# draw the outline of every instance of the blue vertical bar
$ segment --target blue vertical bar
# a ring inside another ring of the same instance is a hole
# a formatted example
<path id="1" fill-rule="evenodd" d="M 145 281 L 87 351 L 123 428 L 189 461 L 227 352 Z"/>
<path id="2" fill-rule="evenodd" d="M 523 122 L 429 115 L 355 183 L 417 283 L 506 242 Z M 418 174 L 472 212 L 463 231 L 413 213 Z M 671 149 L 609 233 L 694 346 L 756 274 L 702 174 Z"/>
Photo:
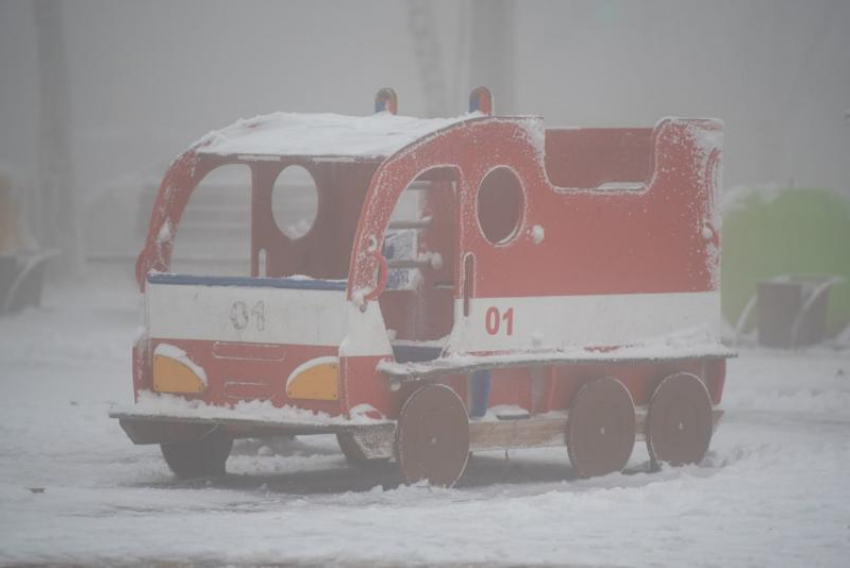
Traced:
<path id="1" fill-rule="evenodd" d="M 491 387 L 491 370 L 482 370 L 472 374 L 469 379 L 469 414 L 470 418 L 480 418 L 485 415 L 488 407 Z"/>

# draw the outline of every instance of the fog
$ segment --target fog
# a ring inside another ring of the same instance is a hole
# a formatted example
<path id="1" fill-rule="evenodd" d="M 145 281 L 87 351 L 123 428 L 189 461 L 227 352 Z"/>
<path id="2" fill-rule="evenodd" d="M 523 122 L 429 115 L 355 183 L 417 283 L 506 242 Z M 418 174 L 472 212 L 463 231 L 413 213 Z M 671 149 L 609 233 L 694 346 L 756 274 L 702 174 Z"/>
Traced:
<path id="1" fill-rule="evenodd" d="M 399 94 L 401 114 L 422 116 L 444 104 L 447 116 L 464 112 L 467 92 L 482 82 L 494 89 L 498 112 L 540 115 L 551 125 L 612 126 L 652 125 L 663 116 L 706 116 L 722 118 L 726 125 L 725 185 L 776 183 L 847 189 L 850 176 L 850 120 L 844 116 L 850 105 L 850 4 L 841 0 L 809 2 L 769 1 L 532 2 L 497 4 L 507 15 L 494 25 L 486 3 L 442 1 L 428 3 L 433 20 L 427 36 L 437 39 L 436 75 L 444 87 L 436 105 L 429 103 L 408 23 L 412 2 L 124 2 L 86 0 L 61 4 L 71 151 L 80 193 L 94 191 L 112 179 L 134 172 L 162 172 L 170 159 L 200 135 L 241 118 L 274 111 L 370 113 L 373 93 L 381 86 L 392 86 Z M 0 159 L 26 187 L 38 184 L 39 71 L 38 44 L 32 2 L 2 1 L 0 13 Z M 499 40 L 488 39 L 488 29 L 499 32 Z"/>
<path id="2" fill-rule="evenodd" d="M 573 566 L 844 566 L 849 555 L 850 367 L 850 3 L 846 0 L 357 0 L 0 0 L 0 564 L 102 565 Z M 492 90 L 496 115 L 540 116 L 548 127 L 623 127 L 603 132 L 568 128 L 545 135 L 533 119 L 470 119 L 470 92 L 482 85 Z M 376 93 L 385 86 L 398 93 L 398 116 L 376 112 Z M 192 153 L 173 161 L 198 139 L 235 123 Z M 300 114 L 237 122 L 278 111 Z"/>

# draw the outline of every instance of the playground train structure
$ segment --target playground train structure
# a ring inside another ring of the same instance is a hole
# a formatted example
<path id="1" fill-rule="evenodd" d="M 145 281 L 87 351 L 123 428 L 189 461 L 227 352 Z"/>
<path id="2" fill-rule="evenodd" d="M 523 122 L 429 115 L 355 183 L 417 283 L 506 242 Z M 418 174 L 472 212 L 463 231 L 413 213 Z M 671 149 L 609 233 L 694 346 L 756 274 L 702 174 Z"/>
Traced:
<path id="1" fill-rule="evenodd" d="M 395 92 L 381 89 L 373 116 L 279 113 L 241 121 L 204 137 L 173 161 L 159 189 L 135 275 L 144 298 L 142 323 L 133 348 L 134 406 L 112 413 L 136 444 L 160 444 L 169 467 L 180 477 L 222 474 L 235 437 L 335 434 L 348 461 L 358 465 L 393 459 L 405 481 L 451 486 L 461 477 L 471 452 L 550 446 L 565 447 L 576 475 L 588 477 L 620 471 L 627 465 L 636 441 L 646 441 L 652 465 L 696 463 L 703 459 L 718 420 L 727 359 L 735 354 L 720 344 L 720 227 L 715 199 L 721 172 L 722 124 L 717 120 L 665 118 L 651 128 L 546 128 L 540 117 L 494 115 L 490 91 L 480 87 L 471 94 L 469 114 L 445 120 L 397 116 Z M 184 211 L 201 179 L 229 163 L 250 167 L 250 273 L 235 277 L 172 272 L 171 256 Z M 307 230 L 295 235 L 278 225 L 271 207 L 276 178 L 293 166 L 306 169 L 317 194 L 317 214 Z"/>

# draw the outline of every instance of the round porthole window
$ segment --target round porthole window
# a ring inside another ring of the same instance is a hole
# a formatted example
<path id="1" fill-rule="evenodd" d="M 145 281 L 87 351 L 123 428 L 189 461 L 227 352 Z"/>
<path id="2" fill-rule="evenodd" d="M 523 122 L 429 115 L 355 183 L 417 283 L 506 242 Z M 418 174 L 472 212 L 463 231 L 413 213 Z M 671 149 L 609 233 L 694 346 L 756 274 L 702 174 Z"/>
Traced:
<path id="1" fill-rule="evenodd" d="M 517 233 L 521 222 L 524 205 L 524 196 L 520 181 L 511 169 L 504 167 L 500 167 L 490 171 L 482 181 L 477 194 L 477 214 L 480 227 L 483 234 L 488 241 L 493 244 L 504 244 L 511 240 Z"/>
<path id="2" fill-rule="evenodd" d="M 272 207 L 274 219 L 280 231 L 289 238 L 294 240 L 302 237 L 307 234 L 314 224 L 318 211 L 318 192 L 315 181 L 309 171 L 303 167 L 292 165 L 282 170 L 275 181 L 272 192 Z"/>

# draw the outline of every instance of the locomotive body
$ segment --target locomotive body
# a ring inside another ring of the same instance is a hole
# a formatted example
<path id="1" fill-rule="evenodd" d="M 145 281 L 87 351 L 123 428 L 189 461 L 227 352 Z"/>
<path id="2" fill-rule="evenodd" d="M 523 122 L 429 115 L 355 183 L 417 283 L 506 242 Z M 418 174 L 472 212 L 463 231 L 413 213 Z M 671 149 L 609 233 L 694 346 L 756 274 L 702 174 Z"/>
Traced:
<path id="1" fill-rule="evenodd" d="M 135 275 L 145 296 L 144 326 L 134 346 L 133 375 L 136 407 L 115 414 L 134 443 L 161 443 L 166 460 L 178 476 L 221 473 L 234 437 L 270 434 L 336 433 L 343 451 L 352 463 L 394 458 L 406 480 L 451 485 L 462 475 L 470 451 L 564 445 L 579 476 L 599 475 L 625 468 L 636 439 L 646 439 L 653 463 L 687 464 L 702 459 L 718 418 L 728 352 L 719 342 L 719 222 L 715 202 L 720 172 L 722 125 L 714 120 L 663 119 L 653 128 L 595 129 L 547 129 L 539 117 L 492 117 L 488 91 L 474 91 L 470 113 L 455 119 L 418 119 L 394 115 L 394 94 L 381 91 L 373 117 L 277 114 L 240 122 L 200 140 L 174 162 L 161 185 Z M 183 212 L 195 187 L 209 172 L 228 164 L 245 164 L 251 171 L 250 274 L 239 276 L 186 275 L 170 272 L 170 257 Z M 293 165 L 307 169 L 318 195 L 317 215 L 307 233 L 295 237 L 277 224 L 271 208 L 275 179 Z"/>

